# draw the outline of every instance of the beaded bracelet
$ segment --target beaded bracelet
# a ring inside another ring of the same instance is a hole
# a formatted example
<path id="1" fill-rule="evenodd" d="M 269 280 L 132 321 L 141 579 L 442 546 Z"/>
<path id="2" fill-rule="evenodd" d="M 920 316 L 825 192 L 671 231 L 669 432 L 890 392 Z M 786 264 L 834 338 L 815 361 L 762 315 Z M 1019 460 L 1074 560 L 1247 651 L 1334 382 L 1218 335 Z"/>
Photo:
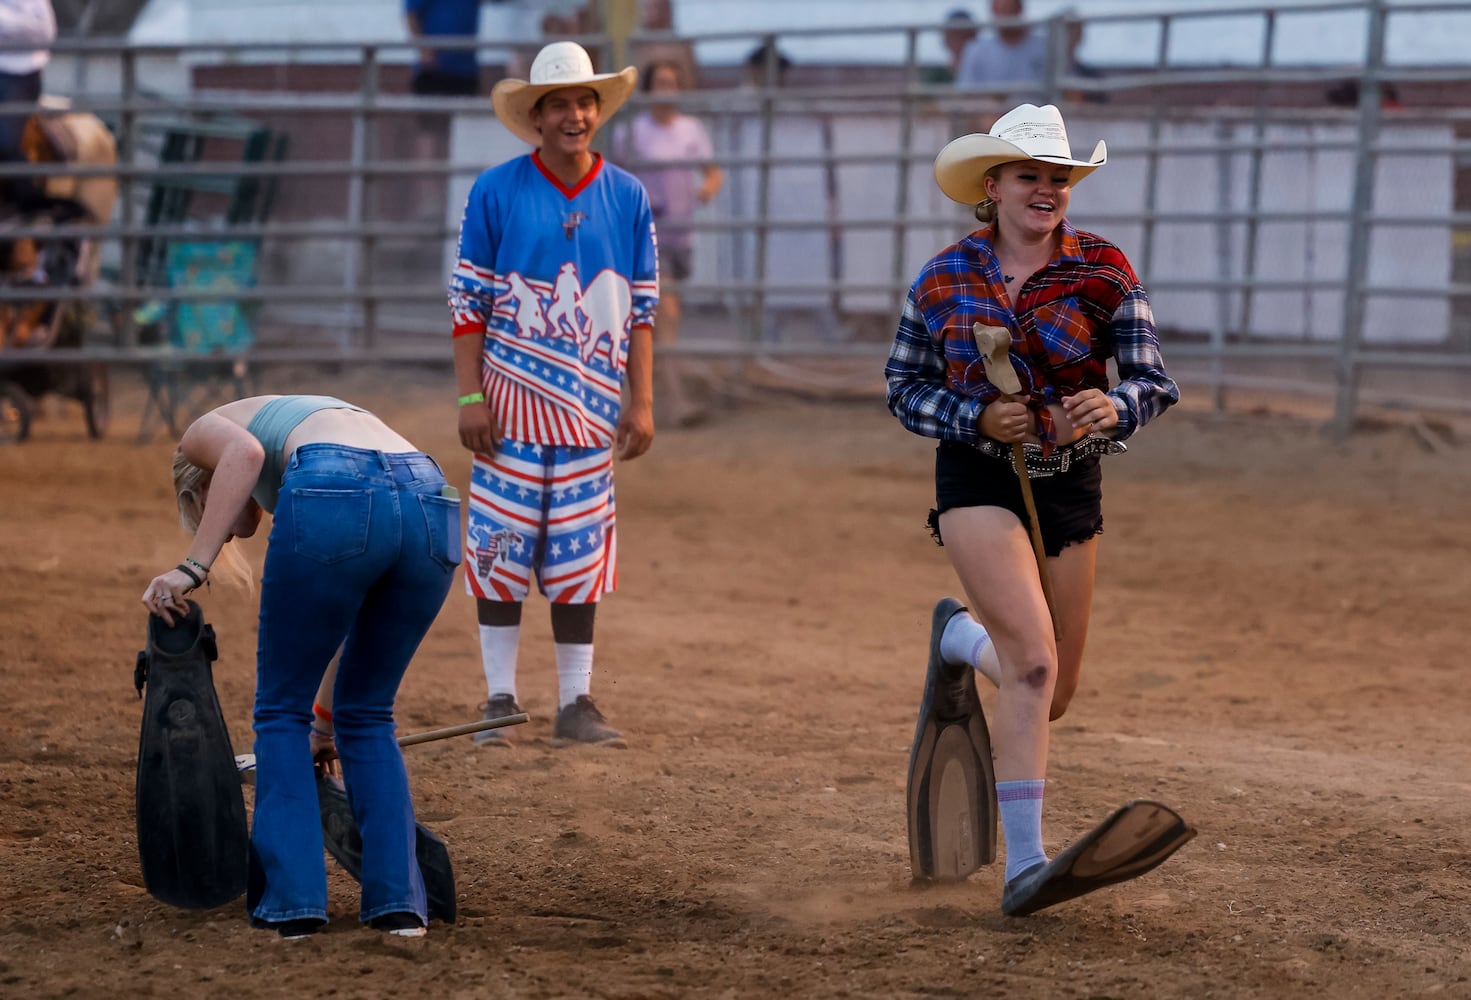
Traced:
<path id="1" fill-rule="evenodd" d="M 205 565 L 191 557 L 186 556 L 184 561 L 190 565 L 196 568 L 202 573 L 207 575 L 210 571 L 210 567 Z"/>

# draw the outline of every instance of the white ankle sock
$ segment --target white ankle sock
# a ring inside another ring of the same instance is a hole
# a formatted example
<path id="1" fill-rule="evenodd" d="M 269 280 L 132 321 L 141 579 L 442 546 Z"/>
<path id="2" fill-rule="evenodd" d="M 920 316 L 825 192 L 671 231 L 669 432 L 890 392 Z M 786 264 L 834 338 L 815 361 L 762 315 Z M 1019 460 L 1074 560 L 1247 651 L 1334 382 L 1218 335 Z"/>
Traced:
<path id="1" fill-rule="evenodd" d="M 516 679 L 520 626 L 493 626 L 479 625 L 482 662 L 487 684 L 488 696 L 493 697 L 499 694 L 508 694 L 516 698 Z"/>
<path id="2" fill-rule="evenodd" d="M 555 643 L 555 652 L 559 689 L 559 708 L 573 703 L 579 696 L 590 694 L 594 646 L 590 644 Z"/>
<path id="3" fill-rule="evenodd" d="M 999 663 L 993 642 L 984 627 L 968 613 L 956 613 L 949 621 L 941 638 L 941 655 L 947 662 L 968 664 L 978 671 L 995 685 L 999 686 Z"/>
<path id="4" fill-rule="evenodd" d="M 1042 845 L 1041 818 L 1045 780 L 1027 780 L 1003 781 L 996 783 L 998 803 L 1005 841 L 1006 857 L 1005 879 L 1009 882 L 1022 872 L 1036 864 L 1048 861 Z"/>

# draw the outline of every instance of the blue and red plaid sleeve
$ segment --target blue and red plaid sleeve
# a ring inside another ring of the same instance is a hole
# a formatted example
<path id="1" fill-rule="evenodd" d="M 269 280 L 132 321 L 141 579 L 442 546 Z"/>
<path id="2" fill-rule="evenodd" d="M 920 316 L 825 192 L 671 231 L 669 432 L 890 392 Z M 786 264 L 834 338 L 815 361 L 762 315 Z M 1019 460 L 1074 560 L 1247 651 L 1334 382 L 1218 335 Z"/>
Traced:
<path id="1" fill-rule="evenodd" d="M 1108 393 L 1118 413 L 1120 423 L 1112 436 L 1120 440 L 1125 439 L 1179 400 L 1179 387 L 1164 369 L 1151 307 L 1144 289 L 1136 283 L 1115 308 L 1109 330 L 1120 380 Z"/>
<path id="2" fill-rule="evenodd" d="M 911 288 L 902 310 L 897 332 L 885 369 L 888 407 L 906 429 L 923 436 L 975 444 L 979 439 L 979 418 L 985 403 L 951 388 L 947 383 L 947 368 L 938 338 L 930 333 Z"/>

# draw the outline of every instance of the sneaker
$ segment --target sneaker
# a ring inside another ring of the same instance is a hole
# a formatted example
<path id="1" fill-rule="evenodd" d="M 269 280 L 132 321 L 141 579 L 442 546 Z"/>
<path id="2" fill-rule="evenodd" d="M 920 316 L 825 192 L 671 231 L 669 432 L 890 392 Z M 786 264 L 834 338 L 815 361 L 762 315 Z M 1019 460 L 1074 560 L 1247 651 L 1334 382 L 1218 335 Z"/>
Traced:
<path id="1" fill-rule="evenodd" d="M 508 717 L 524 712 L 512 694 L 497 694 L 480 706 L 482 713 L 482 720 L 494 720 Z M 512 745 L 505 735 L 507 729 L 488 729 L 472 734 L 472 743 L 477 746 L 495 746 L 504 748 Z"/>
<path id="2" fill-rule="evenodd" d="M 558 747 L 581 743 L 620 748 L 625 748 L 626 744 L 619 731 L 611 727 L 590 696 L 581 694 L 573 703 L 558 710 L 551 743 Z"/>
<path id="3" fill-rule="evenodd" d="M 315 934 L 323 925 L 323 921 L 307 918 L 274 923 L 269 925 L 275 928 L 279 936 L 284 940 L 299 940 Z"/>
<path id="4" fill-rule="evenodd" d="M 396 936 L 413 938 L 424 937 L 427 933 L 427 929 L 415 913 L 405 911 L 388 913 L 374 918 L 370 921 L 371 928 Z"/>

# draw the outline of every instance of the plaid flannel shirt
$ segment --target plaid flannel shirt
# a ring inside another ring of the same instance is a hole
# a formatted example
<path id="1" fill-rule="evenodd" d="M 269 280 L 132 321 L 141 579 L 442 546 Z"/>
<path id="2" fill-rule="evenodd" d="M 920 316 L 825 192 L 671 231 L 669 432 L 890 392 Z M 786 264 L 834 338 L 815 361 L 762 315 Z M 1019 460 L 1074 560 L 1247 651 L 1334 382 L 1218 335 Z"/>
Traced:
<path id="1" fill-rule="evenodd" d="M 885 370 L 888 406 L 908 430 L 927 437 L 977 443 L 982 409 L 1002 392 L 987 379 L 972 333 L 973 323 L 1004 327 L 1011 332 L 1010 360 L 1038 420 L 1045 451 L 1056 438 L 1047 406 L 1090 386 L 1107 391 L 1119 415 L 1119 424 L 1111 436 L 1122 441 L 1179 399 L 1178 387 L 1164 370 L 1148 298 L 1123 253 L 1111 243 L 1063 222 L 1060 249 L 1046 267 L 1024 283 L 1014 310 L 1009 307 L 989 225 L 941 251 L 924 266 L 908 294 Z M 1121 382 L 1109 389 L 1106 360 L 1115 357 Z"/>

